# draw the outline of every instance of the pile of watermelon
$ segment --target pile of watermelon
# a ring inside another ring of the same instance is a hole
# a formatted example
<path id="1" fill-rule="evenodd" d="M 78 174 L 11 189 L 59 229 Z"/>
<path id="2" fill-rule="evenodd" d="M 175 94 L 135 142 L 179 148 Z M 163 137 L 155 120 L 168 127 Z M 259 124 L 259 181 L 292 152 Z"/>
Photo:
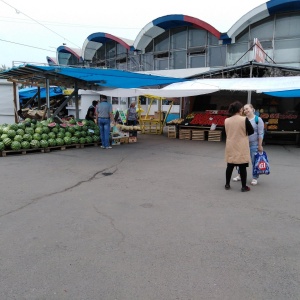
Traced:
<path id="1" fill-rule="evenodd" d="M 76 120 L 72 119 L 60 124 L 54 122 L 52 118 L 46 119 L 48 120 L 39 121 L 27 118 L 22 122 L 8 125 L 7 124 L 0 125 L 0 151 L 7 150 L 33 149 L 76 144 L 86 144 L 100 142 L 100 134 L 98 126 L 93 121 L 83 120 Z"/>

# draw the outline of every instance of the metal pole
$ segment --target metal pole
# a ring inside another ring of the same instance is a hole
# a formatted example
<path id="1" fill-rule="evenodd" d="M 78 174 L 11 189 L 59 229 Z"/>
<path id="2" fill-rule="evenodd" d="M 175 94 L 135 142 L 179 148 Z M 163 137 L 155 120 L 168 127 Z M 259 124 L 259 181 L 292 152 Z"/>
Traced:
<path id="1" fill-rule="evenodd" d="M 79 105 L 78 88 L 77 83 L 76 81 L 74 85 L 75 99 L 75 117 L 78 121 L 79 117 Z"/>
<path id="2" fill-rule="evenodd" d="M 46 104 L 47 114 L 47 118 L 50 118 L 50 98 L 49 83 L 49 78 L 46 78 Z"/>
<path id="3" fill-rule="evenodd" d="M 250 90 L 248 91 L 247 104 L 250 104 L 251 102 L 251 95 L 252 91 Z M 253 64 L 251 64 L 250 69 L 250 78 L 252 78 L 253 68 Z"/>

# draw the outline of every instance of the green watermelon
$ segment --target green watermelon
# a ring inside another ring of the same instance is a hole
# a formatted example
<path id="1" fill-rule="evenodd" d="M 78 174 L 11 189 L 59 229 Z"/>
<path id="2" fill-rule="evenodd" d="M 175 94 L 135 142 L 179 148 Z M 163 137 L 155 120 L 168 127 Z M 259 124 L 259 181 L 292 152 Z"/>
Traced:
<path id="1" fill-rule="evenodd" d="M 72 137 L 72 134 L 70 132 L 66 132 L 65 135 L 65 137 L 70 137 L 68 138 Z"/>
<path id="2" fill-rule="evenodd" d="M 32 135 L 31 135 L 27 133 L 26 132 L 23 136 L 23 140 L 25 141 L 29 141 L 29 143 L 32 139 Z"/>
<path id="3" fill-rule="evenodd" d="M 98 135 L 94 135 L 93 138 L 94 142 L 99 142 L 100 141 L 100 137 Z"/>
<path id="4" fill-rule="evenodd" d="M 4 133 L 3 133 L 0 138 L 2 141 L 6 138 L 8 138 L 8 135 Z"/>
<path id="5" fill-rule="evenodd" d="M 7 132 L 8 137 L 13 139 L 15 137 L 16 133 L 16 131 L 15 130 L 9 129 Z"/>
<path id="6" fill-rule="evenodd" d="M 23 136 L 25 133 L 24 129 L 20 128 L 16 131 L 17 136 L 18 135 L 19 135 Z"/>
<path id="7" fill-rule="evenodd" d="M 69 137 L 64 137 L 63 139 L 65 144 L 67 145 L 71 144 L 71 138 Z"/>
<path id="8" fill-rule="evenodd" d="M 56 146 L 57 144 L 56 145 L 56 140 L 52 138 L 51 137 L 48 141 L 48 145 L 52 147 Z"/>
<path id="9" fill-rule="evenodd" d="M 22 142 L 21 143 L 21 148 L 24 149 L 30 149 L 30 143 L 28 141 L 24 141 Z"/>
<path id="10" fill-rule="evenodd" d="M 4 143 L 6 148 L 9 148 L 12 142 L 12 140 L 11 139 L 7 137 L 7 138 L 4 139 L 3 142 Z"/>
<path id="11" fill-rule="evenodd" d="M 34 149 L 36 149 L 40 147 L 40 142 L 38 140 L 34 140 L 34 138 L 30 143 L 30 147 Z"/>
<path id="12" fill-rule="evenodd" d="M 93 143 L 93 138 L 91 136 L 87 136 L 86 138 L 86 142 L 89 143 Z"/>
<path id="13" fill-rule="evenodd" d="M 44 140 L 48 140 L 49 138 L 49 137 L 47 133 L 43 133 L 41 136 L 41 139 Z"/>
<path id="14" fill-rule="evenodd" d="M 56 138 L 56 142 L 58 146 L 60 146 L 64 145 L 64 140 L 61 138 Z"/>
<path id="15" fill-rule="evenodd" d="M 48 134 L 49 138 L 53 139 L 56 138 L 56 134 L 53 132 L 51 132 Z"/>
<path id="16" fill-rule="evenodd" d="M 18 141 L 13 141 L 11 144 L 11 149 L 14 150 L 20 150 L 21 148 L 21 143 Z"/>
<path id="17" fill-rule="evenodd" d="M 79 143 L 81 144 L 85 144 L 86 142 L 86 138 L 82 137 L 79 139 Z"/>
<path id="18" fill-rule="evenodd" d="M 40 147 L 43 148 L 47 148 L 48 146 L 48 142 L 45 140 L 41 140 L 40 143 Z"/>
<path id="19" fill-rule="evenodd" d="M 34 134 L 34 129 L 30 127 L 26 127 L 25 129 L 25 133 L 32 135 Z"/>
<path id="20" fill-rule="evenodd" d="M 43 126 L 42 128 L 42 132 L 44 133 L 48 133 L 47 134 L 50 132 L 50 128 L 46 126 Z"/>
<path id="21" fill-rule="evenodd" d="M 0 142 L 0 151 L 3 151 L 5 148 L 5 144 L 2 142 Z"/>
<path id="22" fill-rule="evenodd" d="M 71 139 L 71 143 L 74 144 L 78 144 L 79 143 L 79 139 L 77 137 L 73 136 Z"/>
<path id="23" fill-rule="evenodd" d="M 14 137 L 14 141 L 22 142 L 23 138 L 21 135 L 17 135 Z"/>
<path id="24" fill-rule="evenodd" d="M 42 134 L 43 132 L 43 131 L 42 127 L 36 127 L 35 129 L 35 133 Z"/>
<path id="25" fill-rule="evenodd" d="M 35 133 L 32 135 L 33 139 L 34 140 L 36 140 L 40 141 L 41 139 L 41 134 L 37 133 Z"/>
<path id="26" fill-rule="evenodd" d="M 18 129 L 18 125 L 15 123 L 10 125 L 9 124 L 9 128 L 12 130 L 16 131 Z"/>

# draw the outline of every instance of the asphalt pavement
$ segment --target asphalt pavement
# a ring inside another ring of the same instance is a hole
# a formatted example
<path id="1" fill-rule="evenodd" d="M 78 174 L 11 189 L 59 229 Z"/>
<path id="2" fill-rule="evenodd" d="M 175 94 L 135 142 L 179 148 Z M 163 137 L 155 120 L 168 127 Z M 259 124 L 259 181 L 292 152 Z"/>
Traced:
<path id="1" fill-rule="evenodd" d="M 137 143 L 125 144 L 108 149 L 93 146 L 80 149 L 55 150 L 48 153 L 33 153 L 0 157 L 0 271 L 0 300 L 7 300 L 229 300 L 275 300 L 300 299 L 300 149 L 295 146 L 266 145 L 265 149 L 269 157 L 271 174 L 260 176 L 259 184 L 246 193 L 242 193 L 240 182 L 231 182 L 231 190 L 224 190 L 225 181 L 224 142 L 194 141 L 170 139 L 165 136 L 139 134 Z"/>

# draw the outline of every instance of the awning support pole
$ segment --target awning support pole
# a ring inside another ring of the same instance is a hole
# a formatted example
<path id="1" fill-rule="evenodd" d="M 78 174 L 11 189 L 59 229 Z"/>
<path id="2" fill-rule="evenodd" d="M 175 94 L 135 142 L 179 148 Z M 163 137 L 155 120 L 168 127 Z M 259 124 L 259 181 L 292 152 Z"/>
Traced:
<path id="1" fill-rule="evenodd" d="M 75 115 L 76 119 L 79 119 L 79 106 L 78 87 L 77 83 L 76 81 L 74 85 L 75 99 Z"/>
<path id="2" fill-rule="evenodd" d="M 46 104 L 47 114 L 47 118 L 50 118 L 50 98 L 49 83 L 49 78 L 46 78 Z"/>

